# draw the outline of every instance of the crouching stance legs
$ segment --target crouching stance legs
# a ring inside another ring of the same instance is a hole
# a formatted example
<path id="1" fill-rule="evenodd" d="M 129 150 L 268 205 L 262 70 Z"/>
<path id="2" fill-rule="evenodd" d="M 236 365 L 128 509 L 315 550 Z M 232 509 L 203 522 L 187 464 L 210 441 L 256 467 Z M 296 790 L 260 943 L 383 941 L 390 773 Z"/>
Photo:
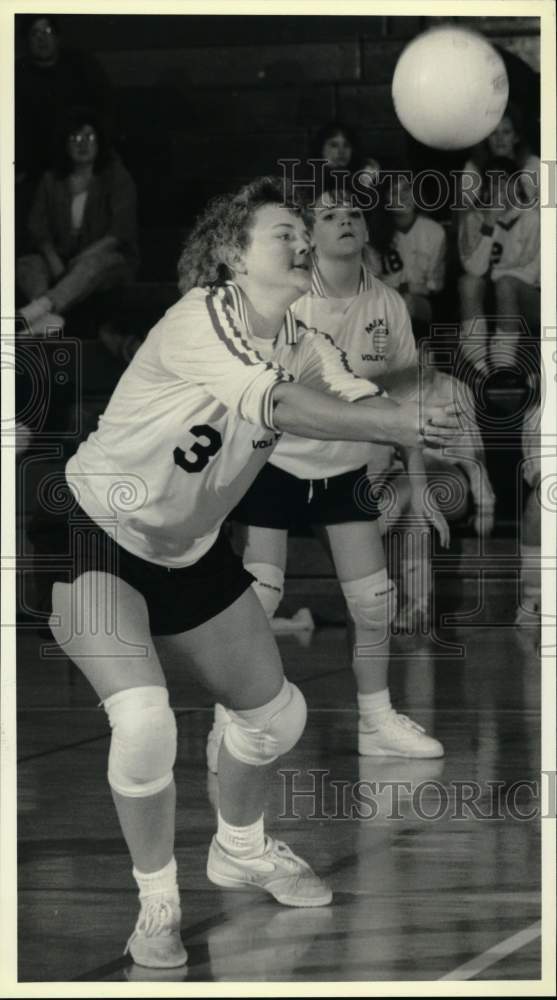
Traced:
<path id="1" fill-rule="evenodd" d="M 162 968 L 185 964 L 187 956 L 180 937 L 181 912 L 174 849 L 176 792 L 173 775 L 177 744 L 176 721 L 170 705 L 164 676 L 149 629 L 147 607 L 143 597 L 123 580 L 101 573 L 87 572 L 70 584 L 55 583 L 51 629 L 60 646 L 83 672 L 104 704 L 111 730 L 108 777 L 120 824 L 133 861 L 133 874 L 139 889 L 140 913 L 127 947 L 136 964 Z M 303 694 L 284 678 L 278 649 L 258 600 L 250 589 L 207 623 L 169 639 L 195 666 L 202 682 L 231 709 L 219 755 L 219 809 L 217 833 L 210 846 L 207 873 L 210 880 L 223 888 L 260 888 L 288 906 L 320 906 L 331 902 L 331 890 L 284 844 L 264 835 L 263 814 L 268 767 L 297 742 L 305 726 L 306 710 Z"/>

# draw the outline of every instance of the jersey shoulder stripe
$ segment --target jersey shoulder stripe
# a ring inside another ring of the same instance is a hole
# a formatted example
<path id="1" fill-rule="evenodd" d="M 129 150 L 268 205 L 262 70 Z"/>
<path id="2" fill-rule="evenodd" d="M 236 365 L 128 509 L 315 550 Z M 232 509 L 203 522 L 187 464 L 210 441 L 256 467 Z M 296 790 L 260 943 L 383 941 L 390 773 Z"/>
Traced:
<path id="1" fill-rule="evenodd" d="M 236 317 L 231 309 L 219 292 L 219 289 L 214 289 L 207 294 L 205 302 L 211 322 L 216 334 L 233 356 L 239 359 L 246 365 L 264 364 L 267 369 L 273 369 L 272 362 L 266 362 L 242 336 L 242 332 L 236 322 Z"/>

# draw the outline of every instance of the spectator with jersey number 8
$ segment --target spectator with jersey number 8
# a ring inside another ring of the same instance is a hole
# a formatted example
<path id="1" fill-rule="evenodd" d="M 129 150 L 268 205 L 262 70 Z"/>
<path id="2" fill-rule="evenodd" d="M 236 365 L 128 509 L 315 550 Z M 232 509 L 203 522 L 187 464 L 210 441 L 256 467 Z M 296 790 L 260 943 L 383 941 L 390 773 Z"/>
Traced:
<path id="1" fill-rule="evenodd" d="M 373 384 L 356 376 L 326 336 L 303 328 L 288 307 L 311 286 L 309 238 L 301 213 L 279 180 L 261 177 L 235 194 L 213 200 L 191 231 L 178 264 L 182 297 L 151 330 L 119 382 L 98 427 L 66 465 L 66 498 L 57 493 L 57 508 L 33 526 L 33 543 L 39 556 L 68 551 L 72 526 L 80 537 L 71 571 L 52 569 L 48 597 L 53 636 L 91 684 L 106 710 L 112 731 L 108 763 L 108 779 L 139 889 L 140 913 L 127 947 L 136 964 L 159 968 L 183 965 L 188 959 L 180 937 L 181 912 L 174 849 L 176 792 L 173 771 L 177 750 L 176 722 L 153 636 L 170 635 L 179 659 L 192 662 L 206 687 L 231 711 L 219 755 L 219 814 L 206 868 L 209 880 L 226 889 L 261 888 L 286 906 L 322 906 L 332 901 L 331 889 L 285 845 L 264 834 L 263 813 L 269 766 L 296 743 L 305 726 L 306 710 L 302 693 L 285 679 L 279 653 L 265 614 L 251 586 L 253 579 L 229 547 L 220 527 L 266 461 L 283 430 L 327 440 L 395 441 L 410 447 L 422 445 L 416 405 L 396 405 Z M 457 406 L 428 407 L 424 415 L 428 443 L 442 445 L 461 433 Z"/>
<path id="2" fill-rule="evenodd" d="M 508 373 L 512 382 L 518 377 L 518 347 L 525 336 L 539 335 L 540 315 L 540 227 L 539 206 L 523 205 L 520 200 L 520 177 L 512 160 L 498 157 L 489 160 L 481 193 L 481 208 L 477 206 L 466 210 L 460 225 L 458 238 L 460 259 L 465 273 L 459 278 L 459 288 L 462 353 L 469 363 L 483 375 L 494 369 Z M 495 330 L 491 331 L 486 316 L 491 313 L 495 315 Z"/>

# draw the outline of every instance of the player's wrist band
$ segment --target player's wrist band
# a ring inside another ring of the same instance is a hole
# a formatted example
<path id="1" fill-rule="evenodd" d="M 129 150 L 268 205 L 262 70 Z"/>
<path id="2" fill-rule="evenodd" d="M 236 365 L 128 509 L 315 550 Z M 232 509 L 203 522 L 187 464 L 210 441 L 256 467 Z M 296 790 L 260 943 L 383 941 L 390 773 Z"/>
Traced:
<path id="1" fill-rule="evenodd" d="M 485 236 L 489 236 L 493 235 L 494 229 L 494 227 L 487 224 L 488 223 L 483 223 L 480 230 L 481 234 Z"/>

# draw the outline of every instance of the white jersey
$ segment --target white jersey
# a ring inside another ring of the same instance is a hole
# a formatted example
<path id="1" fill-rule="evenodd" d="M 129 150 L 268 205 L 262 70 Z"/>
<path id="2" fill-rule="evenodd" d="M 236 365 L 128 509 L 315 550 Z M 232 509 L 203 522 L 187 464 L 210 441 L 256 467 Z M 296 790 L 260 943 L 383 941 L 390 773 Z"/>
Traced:
<path id="1" fill-rule="evenodd" d="M 354 374 L 330 339 L 314 331 L 305 331 L 289 310 L 276 340 L 260 341 L 271 357 L 263 359 L 249 332 L 243 295 L 232 282 L 220 289 L 193 289 L 166 313 L 148 335 L 119 382 L 98 427 L 79 448 L 66 467 L 67 478 L 87 514 L 114 536 L 119 544 L 140 558 L 175 569 L 198 561 L 213 544 L 224 519 L 244 495 L 280 437 L 273 423 L 273 389 L 279 381 L 298 381 L 350 401 L 381 392 Z"/>
<path id="2" fill-rule="evenodd" d="M 397 288 L 404 284 L 414 284 L 425 286 L 429 292 L 439 292 L 444 288 L 446 261 L 446 236 L 443 227 L 437 222 L 422 215 L 417 215 L 410 229 L 405 232 L 398 230 L 393 235 L 389 248 L 383 256 L 383 271 L 382 280 L 392 287 Z"/>
<path id="3" fill-rule="evenodd" d="M 514 276 L 531 285 L 538 287 L 540 283 L 540 220 L 538 208 L 524 208 L 514 210 L 503 218 L 498 219 L 494 226 L 487 225 L 482 212 L 473 209 L 466 212 L 459 227 L 458 242 L 461 261 L 466 272 L 479 277 L 489 275 L 494 282 L 503 276 Z"/>
<path id="4" fill-rule="evenodd" d="M 314 266 L 311 291 L 296 301 L 292 308 L 295 316 L 308 327 L 318 329 L 328 334 L 345 356 L 351 369 L 362 377 L 374 381 L 389 371 L 409 368 L 417 363 L 416 349 L 408 312 L 402 297 L 362 267 L 359 292 L 348 298 L 333 298 L 326 295 L 318 268 Z M 358 469 L 369 462 L 371 456 L 378 452 L 389 452 L 389 446 L 370 444 L 366 442 L 323 441 L 284 434 L 271 457 L 271 464 L 301 479 L 324 479 Z"/>

